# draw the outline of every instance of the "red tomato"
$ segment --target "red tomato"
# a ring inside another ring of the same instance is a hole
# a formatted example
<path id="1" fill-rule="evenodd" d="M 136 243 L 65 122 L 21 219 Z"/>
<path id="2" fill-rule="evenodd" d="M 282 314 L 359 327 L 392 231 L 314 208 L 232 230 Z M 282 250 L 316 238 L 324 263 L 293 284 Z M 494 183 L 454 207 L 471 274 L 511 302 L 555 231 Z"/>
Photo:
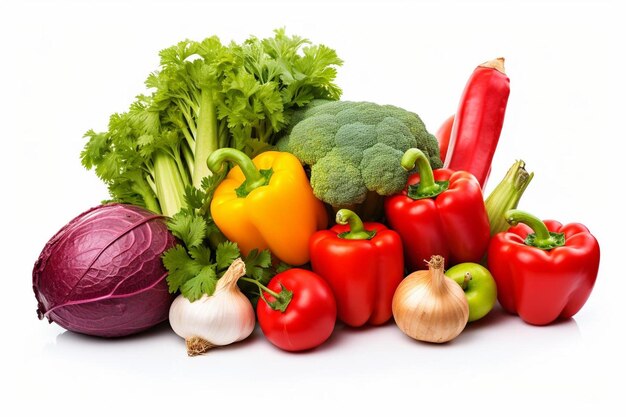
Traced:
<path id="1" fill-rule="evenodd" d="M 265 336 L 272 344 L 286 351 L 300 351 L 309 349 L 319 346 L 329 338 L 333 331 L 337 315 L 337 309 L 336 302 L 330 287 L 319 275 L 304 269 L 294 268 L 278 274 L 266 286 L 271 290 L 279 294 L 282 289 L 281 284 L 288 290 L 293 292 L 292 298 L 284 313 L 272 308 L 260 298 L 257 305 L 257 315 L 260 326 Z M 268 301 L 272 302 L 276 299 L 265 291 L 264 295 Z"/>

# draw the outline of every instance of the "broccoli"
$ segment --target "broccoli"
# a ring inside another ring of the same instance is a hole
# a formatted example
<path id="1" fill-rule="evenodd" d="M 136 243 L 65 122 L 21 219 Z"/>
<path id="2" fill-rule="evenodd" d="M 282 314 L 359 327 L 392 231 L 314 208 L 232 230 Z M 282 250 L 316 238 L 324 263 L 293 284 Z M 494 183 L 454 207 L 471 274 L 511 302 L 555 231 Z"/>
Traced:
<path id="1" fill-rule="evenodd" d="M 335 208 L 369 206 L 381 211 L 380 197 L 397 193 L 404 188 L 409 174 L 400 165 L 401 156 L 409 148 L 417 147 L 427 155 L 433 168 L 440 168 L 442 164 L 437 139 L 428 132 L 418 115 L 398 107 L 367 102 L 336 101 L 314 100 L 310 105 L 294 113 L 285 135 L 277 143 L 278 149 L 292 153 L 311 168 L 310 182 L 316 197 Z M 378 217 L 379 213 L 366 213 L 366 217 Z M 374 199 L 379 201 L 366 201 Z"/>

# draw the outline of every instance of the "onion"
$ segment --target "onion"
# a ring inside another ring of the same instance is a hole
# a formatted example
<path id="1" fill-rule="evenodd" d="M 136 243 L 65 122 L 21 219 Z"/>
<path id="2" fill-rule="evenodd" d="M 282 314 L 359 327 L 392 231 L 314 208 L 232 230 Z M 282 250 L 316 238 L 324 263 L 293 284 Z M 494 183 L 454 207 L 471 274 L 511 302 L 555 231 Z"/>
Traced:
<path id="1" fill-rule="evenodd" d="M 469 307 L 463 289 L 453 280 L 444 275 L 444 258 L 436 254 L 427 262 L 429 269 L 416 271 L 407 276 L 400 284 L 395 291 L 392 302 L 392 312 L 397 325 L 405 334 L 417 340 L 436 343 L 448 342 L 458 336 L 467 325 L 469 314 Z"/>

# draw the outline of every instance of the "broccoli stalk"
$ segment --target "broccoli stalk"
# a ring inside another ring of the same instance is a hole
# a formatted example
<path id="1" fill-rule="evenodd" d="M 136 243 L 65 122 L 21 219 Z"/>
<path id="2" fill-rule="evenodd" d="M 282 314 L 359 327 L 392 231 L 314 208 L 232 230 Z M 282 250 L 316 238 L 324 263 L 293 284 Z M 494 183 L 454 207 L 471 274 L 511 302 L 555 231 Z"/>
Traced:
<path id="1" fill-rule="evenodd" d="M 385 197 L 373 191 L 368 191 L 363 202 L 357 204 L 333 206 L 333 205 L 326 203 L 328 213 L 330 218 L 334 219 L 339 211 L 342 209 L 348 209 L 352 211 L 365 221 L 382 221 L 384 214 L 384 203 Z"/>
<path id="2" fill-rule="evenodd" d="M 381 195 L 374 191 L 369 191 L 366 196 L 364 202 L 360 204 L 355 207 L 355 211 L 361 218 L 371 220 L 378 220 L 382 219 L 384 211 L 384 196 Z"/>

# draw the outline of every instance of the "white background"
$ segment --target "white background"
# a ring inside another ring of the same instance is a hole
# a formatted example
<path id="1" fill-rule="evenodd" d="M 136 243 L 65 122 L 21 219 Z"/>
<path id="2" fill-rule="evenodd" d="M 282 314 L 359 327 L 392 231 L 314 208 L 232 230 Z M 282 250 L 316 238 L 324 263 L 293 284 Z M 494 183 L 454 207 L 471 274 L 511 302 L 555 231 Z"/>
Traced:
<path id="1" fill-rule="evenodd" d="M 414 416 L 430 412 L 496 415 L 605 414 L 610 407 L 620 409 L 625 368 L 623 245 L 623 166 L 625 72 L 624 14 L 614 2 L 434 2 L 430 3 L 318 1 L 314 3 L 164 2 L 87 3 L 50 1 L 43 3 L 3 1 L 0 7 L 0 96 L 2 259 L 2 350 L 0 357 L 3 400 L 0 404 L 1 415 L 172 415 L 183 414 L 212 415 L 226 412 L 301 415 L 411 412 Z M 200 40 L 215 33 L 224 41 L 271 36 L 272 29 L 284 26 L 290 32 L 333 47 L 345 61 L 338 78 L 346 99 L 395 104 L 419 113 L 432 132 L 455 109 L 465 82 L 478 63 L 503 55 L 512 84 L 506 119 L 487 192 L 492 189 L 515 159 L 522 158 L 536 175 L 519 206 L 541 217 L 585 223 L 601 243 L 602 259 L 597 284 L 588 302 L 574 319 L 545 327 L 534 327 L 496 310 L 445 346 L 418 343 L 403 335 L 392 323 L 379 328 L 349 330 L 339 327 L 326 345 L 305 354 L 287 354 L 271 346 L 257 330 L 247 341 L 193 359 L 186 356 L 183 342 L 165 324 L 142 335 L 118 340 L 103 340 L 69 333 L 54 324 L 37 320 L 31 284 L 31 267 L 47 240 L 70 219 L 107 197 L 105 187 L 80 165 L 79 156 L 87 129 L 105 130 L 109 114 L 125 110 L 136 94 L 143 92 L 143 79 L 158 66 L 158 51 L 186 38 Z"/>

